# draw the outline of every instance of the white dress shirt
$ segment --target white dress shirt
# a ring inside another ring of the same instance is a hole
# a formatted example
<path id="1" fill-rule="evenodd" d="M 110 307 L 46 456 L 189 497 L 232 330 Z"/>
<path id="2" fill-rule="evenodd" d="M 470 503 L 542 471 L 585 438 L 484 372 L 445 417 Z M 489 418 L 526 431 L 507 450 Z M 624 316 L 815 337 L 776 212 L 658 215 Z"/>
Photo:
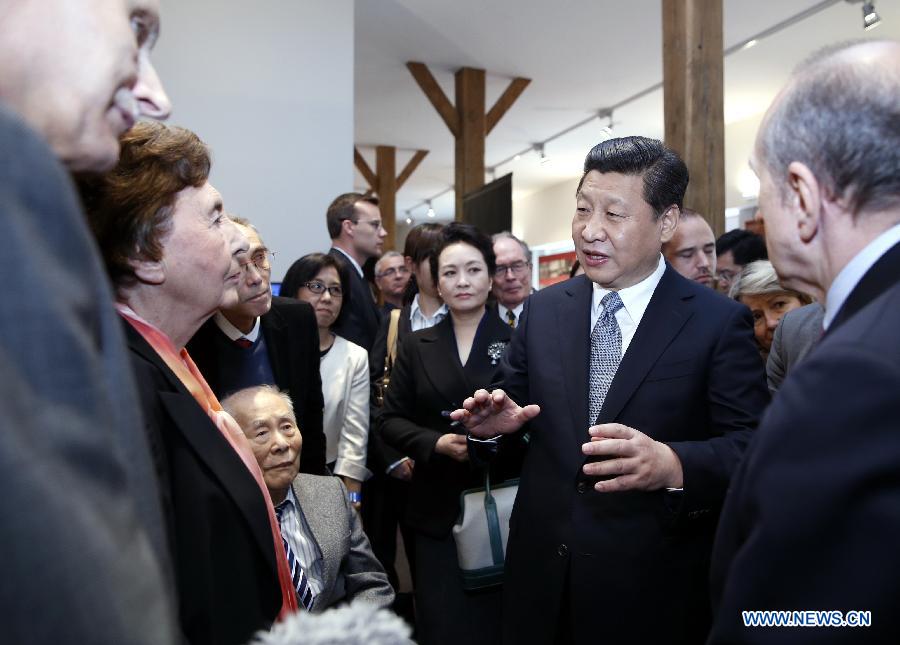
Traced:
<path id="1" fill-rule="evenodd" d="M 280 524 L 281 534 L 290 547 L 307 577 L 313 599 L 321 592 L 324 587 L 322 554 L 291 488 L 289 486 L 285 501 L 288 502 L 284 507 Z"/>
<path id="2" fill-rule="evenodd" d="M 633 286 L 619 290 L 618 293 L 623 305 L 615 315 L 621 332 L 622 340 L 622 355 L 624 356 L 640 323 L 652 296 L 661 279 L 666 267 L 662 254 L 660 254 L 657 268 L 646 278 Z M 594 282 L 593 287 L 593 296 L 590 319 L 589 336 L 603 311 L 602 299 L 609 291 Z"/>
<path id="3" fill-rule="evenodd" d="M 517 327 L 519 323 L 521 314 L 524 307 L 524 301 L 512 309 L 508 308 L 498 302 L 497 305 L 498 313 L 500 318 L 505 324 L 509 324 L 508 312 L 512 311 L 515 318 L 514 327 Z"/>
<path id="4" fill-rule="evenodd" d="M 449 312 L 446 304 L 442 303 L 432 316 L 428 317 L 422 311 L 419 305 L 419 295 L 418 292 L 415 296 L 410 308 L 411 331 L 418 331 L 429 328 L 439 323 Z"/>
<path id="5" fill-rule="evenodd" d="M 255 344 L 260 332 L 260 317 L 256 318 L 254 325 L 251 331 L 245 334 L 231 324 L 224 316 L 221 312 L 217 312 L 214 317 L 214 323 L 232 342 L 244 338 Z"/>
<path id="6" fill-rule="evenodd" d="M 825 312 L 822 328 L 827 329 L 846 300 L 865 274 L 883 255 L 900 241 L 900 224 L 897 224 L 874 239 L 855 256 L 851 260 L 837 275 L 826 295 Z"/>

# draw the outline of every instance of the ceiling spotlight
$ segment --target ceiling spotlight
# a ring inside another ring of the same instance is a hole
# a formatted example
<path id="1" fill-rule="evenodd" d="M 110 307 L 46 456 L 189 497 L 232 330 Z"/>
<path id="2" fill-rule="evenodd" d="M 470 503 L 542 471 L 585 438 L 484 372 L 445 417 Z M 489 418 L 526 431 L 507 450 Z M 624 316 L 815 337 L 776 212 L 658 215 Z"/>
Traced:
<path id="1" fill-rule="evenodd" d="M 413 221 L 412 218 L 408 217 L 405 220 L 405 221 L 407 225 L 411 225 Z"/>
<path id="2" fill-rule="evenodd" d="M 880 25 L 881 21 L 879 14 L 875 11 L 874 4 L 871 0 L 863 3 L 862 11 L 863 17 L 863 26 L 865 31 L 868 31 Z"/>
<path id="3" fill-rule="evenodd" d="M 534 150 L 538 153 L 540 162 L 543 165 L 549 163 L 550 159 L 547 155 L 543 143 L 539 143 L 534 145 Z"/>
<path id="4" fill-rule="evenodd" d="M 600 110 L 597 115 L 601 119 L 605 118 L 609 120 L 606 125 L 601 128 L 601 132 L 605 135 L 607 139 L 612 138 L 613 134 L 613 114 L 612 110 Z"/>
<path id="5" fill-rule="evenodd" d="M 757 45 L 759 40 L 755 39 L 751 39 L 744 44 L 742 48 L 743 50 L 749 49 Z"/>
<path id="6" fill-rule="evenodd" d="M 517 154 L 513 157 L 513 161 L 518 161 L 521 159 L 521 155 L 519 154 Z"/>
<path id="7" fill-rule="evenodd" d="M 430 199 L 425 201 L 428 208 L 426 213 L 427 217 L 432 218 L 436 217 L 435 216 L 435 212 L 432 206 L 432 203 Z"/>

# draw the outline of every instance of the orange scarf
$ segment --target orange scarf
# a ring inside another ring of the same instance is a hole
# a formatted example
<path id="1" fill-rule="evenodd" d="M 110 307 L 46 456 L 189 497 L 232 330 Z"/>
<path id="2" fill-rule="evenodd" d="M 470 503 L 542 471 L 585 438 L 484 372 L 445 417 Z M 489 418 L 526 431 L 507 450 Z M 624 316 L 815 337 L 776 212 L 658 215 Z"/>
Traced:
<path id="1" fill-rule="evenodd" d="M 279 527 L 269 493 L 264 481 L 262 473 L 243 432 L 233 417 L 223 410 L 219 402 L 185 348 L 178 351 L 166 334 L 139 316 L 127 306 L 117 303 L 116 307 L 119 313 L 152 347 L 195 399 L 242 460 L 260 488 L 266 507 L 271 530 L 283 603 L 279 615 L 279 620 L 298 610 L 298 604 L 289 569 Z"/>

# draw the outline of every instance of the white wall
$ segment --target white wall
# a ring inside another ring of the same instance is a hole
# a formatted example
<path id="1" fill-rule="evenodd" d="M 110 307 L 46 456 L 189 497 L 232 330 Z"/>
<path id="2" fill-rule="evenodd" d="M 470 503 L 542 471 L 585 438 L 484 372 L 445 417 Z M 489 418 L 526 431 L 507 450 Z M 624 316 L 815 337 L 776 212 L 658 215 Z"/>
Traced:
<path id="1" fill-rule="evenodd" d="M 336 195 L 352 190 L 353 99 L 354 0 L 253 0 L 161 0 L 162 33 L 153 57 L 174 106 L 170 123 L 193 129 L 213 150 L 212 184 L 221 191 L 227 209 L 255 223 L 268 246 L 276 253 L 272 277 L 279 282 L 292 262 L 303 254 L 330 247 L 324 219 L 327 206 Z"/>
<path id="2" fill-rule="evenodd" d="M 575 192 L 580 175 L 524 196 L 517 196 L 514 191 L 513 203 L 512 232 L 532 246 L 563 241 L 571 239 L 571 224 L 575 206 Z M 515 173 L 513 177 L 515 183 Z"/>

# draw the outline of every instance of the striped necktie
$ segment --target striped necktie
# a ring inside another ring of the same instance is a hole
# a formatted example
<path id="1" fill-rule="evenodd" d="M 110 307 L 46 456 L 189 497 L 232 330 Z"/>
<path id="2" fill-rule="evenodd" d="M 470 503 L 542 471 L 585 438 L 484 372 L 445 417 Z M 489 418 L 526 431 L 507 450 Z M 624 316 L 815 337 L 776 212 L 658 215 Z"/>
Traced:
<path id="1" fill-rule="evenodd" d="M 282 527 L 282 540 L 286 555 L 294 587 L 296 591 L 299 602 L 306 610 L 311 610 L 313 603 L 313 595 L 306 576 L 299 561 L 295 555 L 284 537 L 284 530 Z M 291 503 L 290 500 L 286 500 L 274 508 L 280 527 L 282 523 L 283 513 L 287 505 Z"/>
<path id="2" fill-rule="evenodd" d="M 508 323 L 511 328 L 516 328 L 516 315 L 511 309 L 507 309 L 507 319 Z"/>

